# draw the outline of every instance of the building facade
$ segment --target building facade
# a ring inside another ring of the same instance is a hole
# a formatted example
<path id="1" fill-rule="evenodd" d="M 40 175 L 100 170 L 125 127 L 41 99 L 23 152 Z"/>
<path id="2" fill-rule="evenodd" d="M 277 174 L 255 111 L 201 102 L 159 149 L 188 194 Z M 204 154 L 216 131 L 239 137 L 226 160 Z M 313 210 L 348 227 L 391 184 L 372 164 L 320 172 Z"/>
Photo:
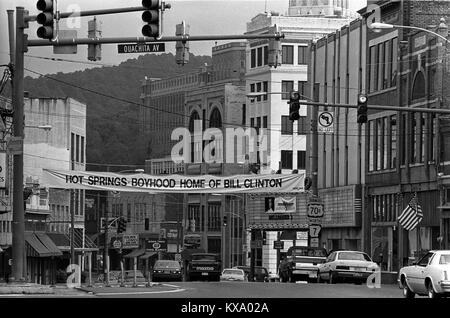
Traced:
<path id="1" fill-rule="evenodd" d="M 285 33 L 285 38 L 281 40 L 281 65 L 275 68 L 268 67 L 269 40 L 248 40 L 247 51 L 246 94 L 264 93 L 268 94 L 248 99 L 247 120 L 248 125 L 257 129 L 264 128 L 266 133 L 267 152 L 259 153 L 258 161 L 260 174 L 281 173 L 307 173 L 307 137 L 310 133 L 310 125 L 307 115 L 307 107 L 303 105 L 300 109 L 300 119 L 295 122 L 289 121 L 289 92 L 293 90 L 300 92 L 302 100 L 312 100 L 308 74 L 309 63 L 311 59 L 310 48 L 312 42 L 350 22 L 348 17 L 326 17 L 322 13 L 315 16 L 293 13 L 304 8 L 295 1 L 291 1 L 290 16 L 282 16 L 274 14 L 259 14 L 247 24 L 247 34 L 256 34 L 273 33 L 273 28 L 276 24 L 279 32 Z M 272 272 L 276 272 L 280 257 L 293 245 L 305 244 L 302 239 L 297 240 L 296 231 L 307 231 L 306 214 L 306 196 L 302 195 L 296 196 L 279 194 L 278 196 L 258 196 L 248 202 L 247 210 L 249 227 L 258 230 L 253 239 L 260 240 L 266 243 L 255 248 L 256 266 L 264 266 Z M 270 203 L 277 201 L 295 202 L 296 210 L 283 220 L 274 220 L 272 215 L 269 219 L 266 214 L 270 214 Z M 284 250 L 279 253 L 273 247 L 273 241 L 284 240 Z M 295 219 L 296 228 L 290 227 L 291 217 Z M 314 6 L 310 7 L 315 10 L 320 8 Z M 247 240 L 249 247 L 251 238 Z"/>

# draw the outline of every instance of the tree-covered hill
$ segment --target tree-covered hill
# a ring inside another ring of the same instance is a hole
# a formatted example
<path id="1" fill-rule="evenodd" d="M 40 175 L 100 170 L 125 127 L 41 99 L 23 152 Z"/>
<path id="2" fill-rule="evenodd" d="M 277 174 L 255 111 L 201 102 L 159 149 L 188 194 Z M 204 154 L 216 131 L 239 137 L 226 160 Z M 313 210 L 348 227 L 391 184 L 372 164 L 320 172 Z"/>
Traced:
<path id="1" fill-rule="evenodd" d="M 88 165 L 89 170 L 106 169 L 106 164 L 127 165 L 141 165 L 148 156 L 150 151 L 139 135 L 139 117 L 138 104 L 140 103 L 141 83 L 145 76 L 152 78 L 164 78 L 191 71 L 211 62 L 211 57 L 191 55 L 189 63 L 182 67 L 177 65 L 173 54 L 152 55 L 148 54 L 126 61 L 117 66 L 104 66 L 71 73 L 60 73 L 33 78 L 25 77 L 25 90 L 29 92 L 29 97 L 70 97 L 87 104 L 87 162 L 95 165 Z M 111 166 L 110 169 L 119 170 L 124 167 Z"/>

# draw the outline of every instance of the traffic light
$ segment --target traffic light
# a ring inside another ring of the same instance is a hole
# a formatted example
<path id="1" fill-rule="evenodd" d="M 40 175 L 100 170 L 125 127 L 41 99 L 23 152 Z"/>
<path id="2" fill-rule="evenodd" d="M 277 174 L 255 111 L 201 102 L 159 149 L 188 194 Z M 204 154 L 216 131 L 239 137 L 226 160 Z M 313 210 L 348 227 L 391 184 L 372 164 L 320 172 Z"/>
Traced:
<path id="1" fill-rule="evenodd" d="M 118 221 L 117 228 L 117 234 L 118 234 L 122 233 L 126 231 L 126 224 L 128 222 L 124 219 L 126 218 L 120 217 Z"/>
<path id="2" fill-rule="evenodd" d="M 39 0 L 36 5 L 37 9 L 42 12 L 37 15 L 36 20 L 41 26 L 37 30 L 37 37 L 45 39 L 52 39 L 54 36 L 54 16 L 53 12 L 54 6 L 54 0 Z"/>
<path id="3" fill-rule="evenodd" d="M 151 37 L 158 38 L 160 35 L 160 28 L 159 24 L 161 17 L 161 6 L 159 0 L 142 0 L 142 6 L 147 10 L 142 13 L 142 20 L 147 24 L 143 26 L 142 30 L 142 34 L 147 37 Z"/>
<path id="4" fill-rule="evenodd" d="M 224 216 L 223 219 L 223 226 L 227 226 L 227 222 L 228 224 L 227 220 L 227 216 Z"/>
<path id="5" fill-rule="evenodd" d="M 308 177 L 307 176 L 304 180 L 304 186 L 305 190 L 309 190 L 311 188 L 312 184 L 312 178 Z"/>
<path id="6" fill-rule="evenodd" d="M 280 66 L 282 61 L 282 51 L 281 40 L 279 39 L 269 39 L 268 52 L 268 65 L 271 67 L 277 68 L 277 66 Z M 278 33 L 278 29 L 276 25 L 269 29 L 269 33 Z"/>
<path id="7" fill-rule="evenodd" d="M 187 41 L 176 41 L 176 63 L 179 65 L 184 65 L 188 63 L 189 61 L 189 42 Z M 176 36 L 180 36 L 189 35 L 189 25 L 186 25 L 184 21 L 180 24 L 176 24 Z"/>
<path id="8" fill-rule="evenodd" d="M 290 104 L 289 111 L 289 119 L 292 121 L 298 120 L 300 117 L 299 111 L 300 109 L 300 101 L 299 103 L 300 98 L 300 94 L 296 91 L 291 91 L 290 93 L 290 97 L 289 106 Z"/>
<path id="9" fill-rule="evenodd" d="M 366 123 L 367 123 L 368 118 L 367 111 L 368 111 L 367 104 L 367 96 L 365 95 L 360 95 L 358 96 L 357 115 L 357 123 L 361 124 Z"/>

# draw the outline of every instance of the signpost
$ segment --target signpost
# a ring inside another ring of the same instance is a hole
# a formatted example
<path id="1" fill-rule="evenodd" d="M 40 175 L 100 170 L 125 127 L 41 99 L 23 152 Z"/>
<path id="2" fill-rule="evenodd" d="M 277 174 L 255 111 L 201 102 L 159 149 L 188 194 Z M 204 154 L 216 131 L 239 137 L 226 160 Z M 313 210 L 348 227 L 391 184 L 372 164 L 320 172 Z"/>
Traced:
<path id="1" fill-rule="evenodd" d="M 309 227 L 309 234 L 311 238 L 318 238 L 322 227 L 321 226 L 320 224 L 311 224 Z"/>
<path id="2" fill-rule="evenodd" d="M 120 249 L 122 246 L 122 242 L 119 240 L 115 240 L 113 243 L 113 247 L 116 249 Z"/>
<path id="3" fill-rule="evenodd" d="M 139 248 L 139 239 L 137 234 L 124 234 L 122 238 L 122 248 L 127 249 Z"/>
<path id="4" fill-rule="evenodd" d="M 167 241 L 165 240 L 159 239 L 161 240 L 148 240 L 147 243 L 147 248 L 145 248 L 149 251 L 159 252 L 162 251 L 167 251 Z"/>
<path id="5" fill-rule="evenodd" d="M 273 249 L 280 250 L 284 249 L 284 241 L 274 241 Z"/>

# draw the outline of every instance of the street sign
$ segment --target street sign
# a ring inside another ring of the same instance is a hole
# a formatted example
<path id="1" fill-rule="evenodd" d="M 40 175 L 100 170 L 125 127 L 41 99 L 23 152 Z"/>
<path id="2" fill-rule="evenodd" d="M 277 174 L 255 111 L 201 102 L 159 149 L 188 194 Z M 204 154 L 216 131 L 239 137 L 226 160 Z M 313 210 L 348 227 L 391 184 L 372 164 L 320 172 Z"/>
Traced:
<path id="1" fill-rule="evenodd" d="M 284 242 L 282 241 L 274 241 L 273 249 L 277 249 L 281 250 L 284 249 Z"/>
<path id="2" fill-rule="evenodd" d="M 311 238 L 318 238 L 320 232 L 322 227 L 321 226 L 320 224 L 311 224 L 309 227 L 309 234 Z"/>
<path id="3" fill-rule="evenodd" d="M 24 138 L 20 137 L 11 136 L 7 141 L 7 150 L 8 154 L 15 155 L 19 155 L 23 153 L 23 139 Z"/>
<path id="4" fill-rule="evenodd" d="M 119 240 L 115 240 L 113 243 L 113 247 L 116 249 L 120 249 L 122 246 L 122 242 Z"/>
<path id="5" fill-rule="evenodd" d="M 309 204 L 308 205 L 307 216 L 310 217 L 315 218 L 319 218 L 323 217 L 324 213 L 324 208 L 323 204 L 319 203 L 311 203 Z"/>
<path id="6" fill-rule="evenodd" d="M 327 111 L 323 111 L 318 113 L 318 132 L 327 133 L 333 133 L 334 131 L 334 118 L 333 113 Z"/>
<path id="7" fill-rule="evenodd" d="M 308 238 L 308 232 L 306 231 L 297 231 L 296 234 L 296 239 L 299 240 L 307 240 Z"/>
<path id="8" fill-rule="evenodd" d="M 167 251 L 167 241 L 165 240 L 148 240 L 147 243 L 147 250 L 152 251 L 158 252 L 159 251 Z"/>
<path id="9" fill-rule="evenodd" d="M 139 236 L 136 234 L 124 234 L 122 237 L 122 247 L 126 249 L 131 249 L 140 247 L 139 246 Z"/>
<path id="10" fill-rule="evenodd" d="M 318 248 L 319 246 L 319 239 L 317 238 L 311 238 L 310 241 L 310 247 L 313 247 Z"/>
<path id="11" fill-rule="evenodd" d="M 118 44 L 118 52 L 119 54 L 124 53 L 144 53 L 161 52 L 165 52 L 165 43 L 137 43 L 135 44 Z"/>

